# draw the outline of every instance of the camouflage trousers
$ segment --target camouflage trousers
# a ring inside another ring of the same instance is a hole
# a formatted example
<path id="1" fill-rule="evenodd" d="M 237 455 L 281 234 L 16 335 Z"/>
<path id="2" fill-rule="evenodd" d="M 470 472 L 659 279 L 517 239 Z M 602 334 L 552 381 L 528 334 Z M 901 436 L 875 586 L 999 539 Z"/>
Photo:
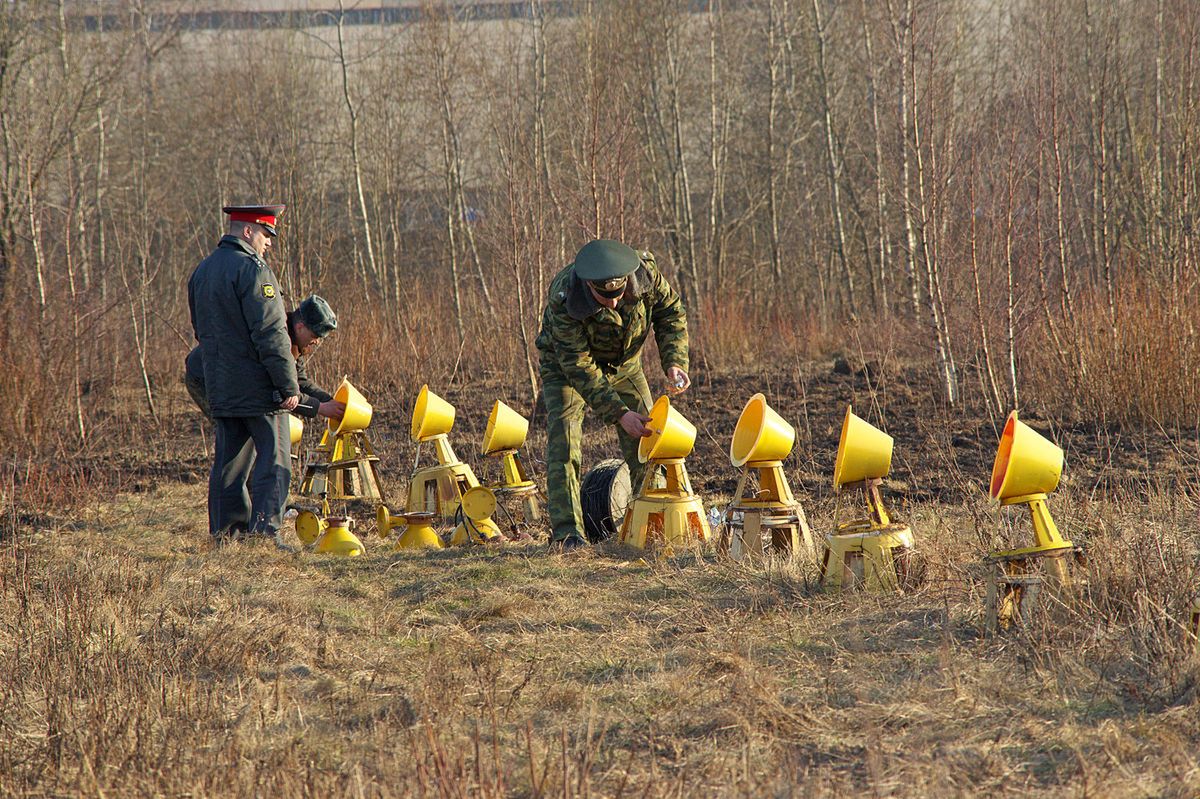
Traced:
<path id="1" fill-rule="evenodd" d="M 586 405 L 583 398 L 556 369 L 542 368 L 543 394 L 547 412 L 547 443 L 546 458 L 548 513 L 554 540 L 562 540 L 572 535 L 585 537 L 580 495 L 582 424 Z M 629 408 L 645 415 L 652 402 L 646 378 L 639 365 L 634 369 L 623 370 L 608 377 L 609 383 Z M 631 483 L 636 493 L 646 466 L 640 463 L 638 457 L 639 440 L 629 436 L 619 425 L 615 425 L 623 456 L 629 466 Z"/>

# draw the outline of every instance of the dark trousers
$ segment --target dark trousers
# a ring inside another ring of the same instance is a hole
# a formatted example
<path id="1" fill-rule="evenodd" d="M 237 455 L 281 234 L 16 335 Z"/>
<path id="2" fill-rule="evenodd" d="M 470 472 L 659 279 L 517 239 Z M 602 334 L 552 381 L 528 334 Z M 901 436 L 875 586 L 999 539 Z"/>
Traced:
<path id="1" fill-rule="evenodd" d="M 208 500 L 210 533 L 217 537 L 241 531 L 272 536 L 280 528 L 291 479 L 290 434 L 288 413 L 251 417 L 215 417 L 216 441 L 213 466 L 210 475 Z"/>

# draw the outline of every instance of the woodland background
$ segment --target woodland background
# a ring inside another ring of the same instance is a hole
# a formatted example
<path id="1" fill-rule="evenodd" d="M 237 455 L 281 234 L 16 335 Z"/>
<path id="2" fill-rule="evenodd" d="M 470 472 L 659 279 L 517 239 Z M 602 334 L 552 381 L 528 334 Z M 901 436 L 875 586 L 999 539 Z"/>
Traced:
<path id="1" fill-rule="evenodd" d="M 614 237 L 654 251 L 687 301 L 699 371 L 738 366 L 765 369 L 830 354 L 921 363 L 936 376 L 938 402 L 1000 418 L 1015 406 L 1061 416 L 1194 429 L 1200 421 L 1200 340 L 1195 336 L 1200 238 L 1200 8 L 1194 0 L 1134 1 L 826 0 L 429 3 L 375 24 L 354 5 L 290 16 L 204 15 L 212 4 L 19 0 L 0 7 L 0 348 L 0 433 L 67 454 L 159 430 L 192 340 L 186 305 L 186 278 L 222 234 L 222 204 L 278 200 L 289 204 L 271 261 L 292 304 L 313 290 L 330 299 L 343 322 L 318 370 L 352 375 L 370 394 L 489 374 L 536 396 L 536 335 L 547 282 L 589 237 Z"/>

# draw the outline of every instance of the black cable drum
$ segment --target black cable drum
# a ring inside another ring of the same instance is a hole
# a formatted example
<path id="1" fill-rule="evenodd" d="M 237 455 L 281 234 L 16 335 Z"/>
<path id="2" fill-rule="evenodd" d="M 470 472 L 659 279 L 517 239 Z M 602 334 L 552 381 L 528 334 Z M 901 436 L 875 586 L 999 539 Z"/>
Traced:
<path id="1" fill-rule="evenodd" d="M 588 539 L 594 543 L 607 539 L 616 534 L 624 518 L 625 511 L 632 498 L 629 468 L 624 459 L 609 459 L 599 463 L 586 473 L 580 485 L 580 498 L 585 530 Z"/>

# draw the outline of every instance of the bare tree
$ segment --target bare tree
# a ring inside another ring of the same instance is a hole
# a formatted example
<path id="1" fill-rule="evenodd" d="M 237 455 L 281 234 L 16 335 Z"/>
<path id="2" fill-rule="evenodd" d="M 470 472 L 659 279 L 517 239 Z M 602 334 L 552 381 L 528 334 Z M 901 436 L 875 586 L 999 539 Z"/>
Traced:
<path id="1" fill-rule="evenodd" d="M 846 237 L 843 216 L 840 184 L 842 168 L 841 158 L 835 140 L 829 73 L 826 62 L 827 36 L 827 22 L 823 20 L 819 0 L 812 0 L 815 43 L 816 71 L 819 87 L 822 113 L 821 118 L 824 133 L 826 168 L 830 197 L 829 201 L 833 223 L 833 237 L 834 249 L 843 273 L 849 307 L 853 311 L 857 309 L 857 305 L 854 276 L 846 255 Z"/>

